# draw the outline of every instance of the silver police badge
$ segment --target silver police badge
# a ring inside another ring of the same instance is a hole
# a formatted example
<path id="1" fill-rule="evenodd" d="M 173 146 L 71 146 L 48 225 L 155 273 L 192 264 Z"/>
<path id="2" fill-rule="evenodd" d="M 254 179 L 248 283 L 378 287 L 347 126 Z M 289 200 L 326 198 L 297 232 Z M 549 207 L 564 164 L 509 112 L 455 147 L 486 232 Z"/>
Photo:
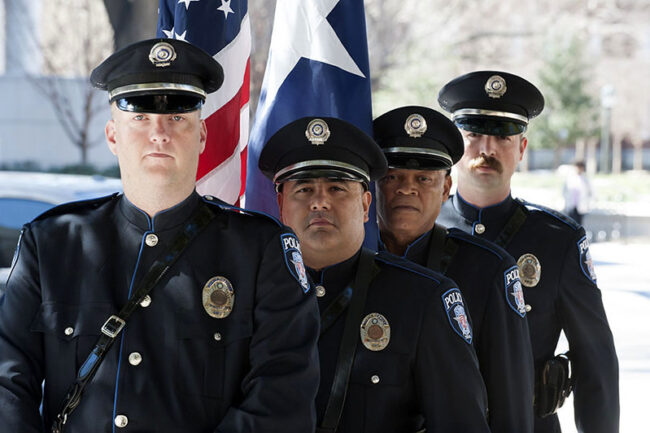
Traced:
<path id="1" fill-rule="evenodd" d="M 406 120 L 404 127 L 405 130 L 410 137 L 417 138 L 422 136 L 426 132 L 427 128 L 426 120 L 419 114 L 411 114 Z"/>
<path id="2" fill-rule="evenodd" d="M 485 90 L 488 96 L 492 98 L 498 99 L 506 93 L 507 89 L 506 82 L 504 78 L 498 75 L 492 75 L 487 81 L 485 85 Z"/>
<path id="3" fill-rule="evenodd" d="M 390 326 L 386 318 L 382 314 L 376 313 L 370 313 L 362 320 L 360 328 L 360 335 L 363 345 L 368 349 L 372 351 L 380 351 L 386 348 L 390 340 Z"/>
<path id="4" fill-rule="evenodd" d="M 150 50 L 149 59 L 156 67 L 165 67 L 170 65 L 176 58 L 176 53 L 172 45 L 166 42 L 159 42 L 154 45 Z"/>
<path id="5" fill-rule="evenodd" d="M 306 137 L 312 144 L 317 145 L 321 145 L 325 143 L 330 136 L 330 132 L 329 128 L 327 124 L 324 120 L 316 118 L 312 120 L 308 123 L 307 128 L 305 132 Z"/>
<path id="6" fill-rule="evenodd" d="M 528 253 L 523 255 L 518 259 L 517 264 L 519 271 L 519 276 L 522 284 L 527 287 L 534 287 L 539 283 L 541 275 L 541 265 L 537 257 L 532 254 Z"/>
<path id="7" fill-rule="evenodd" d="M 231 312 L 234 304 L 235 296 L 232 284 L 227 278 L 221 276 L 217 276 L 212 278 L 204 285 L 202 295 L 202 301 L 204 308 L 208 315 L 215 318 L 220 319 L 227 317 Z"/>

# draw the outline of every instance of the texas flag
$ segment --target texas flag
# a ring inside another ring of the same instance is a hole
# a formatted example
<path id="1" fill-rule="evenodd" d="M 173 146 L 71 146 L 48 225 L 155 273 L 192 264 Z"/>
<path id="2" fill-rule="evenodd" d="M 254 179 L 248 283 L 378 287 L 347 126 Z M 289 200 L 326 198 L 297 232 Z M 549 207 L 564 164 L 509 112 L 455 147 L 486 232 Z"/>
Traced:
<path id="1" fill-rule="evenodd" d="M 282 127 L 296 119 L 307 116 L 321 116 L 336 117 L 352 123 L 371 136 L 372 122 L 368 53 L 363 0 L 277 0 L 270 50 L 261 93 L 249 144 L 247 186 L 245 197 L 245 207 L 278 216 L 276 196 L 272 183 L 258 170 L 258 159 L 264 145 L 272 135 Z M 376 229 L 366 227 L 376 238 Z M 374 214 L 371 218 L 374 227 Z"/>
<path id="2" fill-rule="evenodd" d="M 224 69 L 224 82 L 221 88 L 208 96 L 202 111 L 208 130 L 206 149 L 200 157 L 197 178 L 197 191 L 202 194 L 210 194 L 232 204 L 237 203 L 245 191 L 246 167 L 246 151 L 249 129 L 249 97 L 251 36 L 247 0 L 160 0 L 157 36 L 184 40 L 202 48 L 216 59 Z"/>

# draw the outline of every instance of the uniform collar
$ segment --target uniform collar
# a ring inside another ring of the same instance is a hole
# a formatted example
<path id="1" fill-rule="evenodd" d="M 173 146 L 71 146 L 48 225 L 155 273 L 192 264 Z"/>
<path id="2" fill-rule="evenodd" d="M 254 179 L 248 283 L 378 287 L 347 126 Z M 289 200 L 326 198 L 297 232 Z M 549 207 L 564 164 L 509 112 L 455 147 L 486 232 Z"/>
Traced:
<path id="1" fill-rule="evenodd" d="M 486 223 L 503 221 L 506 218 L 512 213 L 514 207 L 516 207 L 516 203 L 510 194 L 502 201 L 493 205 L 488 206 L 481 208 L 469 203 L 463 199 L 461 195 L 457 192 L 451 198 L 454 209 L 468 221 L 486 224 Z"/>
<path id="2" fill-rule="evenodd" d="M 428 253 L 428 248 L 430 240 L 431 234 L 433 230 L 430 230 L 421 235 L 408 245 L 404 253 L 401 257 L 405 258 L 421 265 L 422 257 L 426 262 L 426 257 Z M 388 251 L 382 239 L 380 237 L 379 242 L 379 251 Z"/>
<path id="3" fill-rule="evenodd" d="M 308 268 L 307 269 L 312 280 L 316 286 L 323 286 L 325 289 L 325 295 L 321 299 L 326 305 L 344 289 L 351 283 L 356 273 L 357 265 L 360 255 L 361 249 L 348 259 L 342 262 L 326 267 L 319 271 Z"/>
<path id="4" fill-rule="evenodd" d="M 192 214 L 198 205 L 200 197 L 194 190 L 188 197 L 179 203 L 169 208 L 157 213 L 152 217 L 129 201 L 124 195 L 121 196 L 119 206 L 121 212 L 128 221 L 144 231 L 161 231 L 169 229 L 184 223 Z"/>

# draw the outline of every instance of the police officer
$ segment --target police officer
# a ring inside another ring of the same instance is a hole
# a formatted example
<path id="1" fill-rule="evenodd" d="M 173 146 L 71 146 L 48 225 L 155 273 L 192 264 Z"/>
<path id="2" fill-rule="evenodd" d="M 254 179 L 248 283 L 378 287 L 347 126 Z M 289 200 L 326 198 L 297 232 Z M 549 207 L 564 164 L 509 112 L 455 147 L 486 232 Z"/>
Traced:
<path id="1" fill-rule="evenodd" d="M 303 250 L 307 271 L 316 286 L 321 316 L 321 334 L 319 342 L 321 382 L 316 401 L 319 427 L 316 432 L 374 433 L 415 432 L 423 428 L 433 432 L 476 432 L 489 431 L 485 418 L 486 396 L 472 345 L 473 333 L 463 297 L 455 284 L 443 276 L 386 253 L 376 253 L 361 247 L 371 199 L 368 183 L 384 175 L 387 161 L 374 141 L 354 126 L 338 119 L 308 117 L 292 122 L 273 135 L 261 153 L 259 168 L 276 184 L 281 219 L 295 230 Z"/>
<path id="2" fill-rule="evenodd" d="M 450 169 L 463 155 L 463 143 L 461 135 L 455 125 L 443 115 L 429 108 L 418 106 L 406 106 L 388 112 L 374 120 L 374 137 L 388 160 L 389 171 L 377 184 L 377 214 L 381 238 L 380 247 L 414 262 L 443 273 L 457 283 L 467 301 L 472 319 L 474 335 L 473 343 L 487 390 L 490 428 L 492 432 L 533 432 L 533 416 L 534 370 L 524 300 L 516 264 L 510 255 L 496 245 L 453 228 L 448 230 L 435 222 L 442 204 L 448 197 L 451 185 Z"/>
<path id="3" fill-rule="evenodd" d="M 508 251 L 517 261 L 524 293 L 537 377 L 535 432 L 560 432 L 557 415 L 540 416 L 553 411 L 558 395 L 543 382 L 553 379 L 541 377 L 560 362 L 554 356 L 560 332 L 564 331 L 569 343 L 573 379 L 575 419 L 579 432 L 618 432 L 619 418 L 618 361 L 589 252 L 588 241 L 583 228 L 568 217 L 550 209 L 514 198 L 510 194 L 511 178 L 527 146 L 526 131 L 529 120 L 542 112 L 544 100 L 539 90 L 529 82 L 513 74 L 495 71 L 478 71 L 455 78 L 441 89 L 438 99 L 442 108 L 450 112 L 465 141 L 465 151 L 459 163 L 457 193 L 443 206 L 439 222 L 449 227 L 456 227 L 477 237 L 494 241 Z"/>
<path id="4" fill-rule="evenodd" d="M 199 113 L 206 94 L 219 88 L 223 80 L 222 67 L 206 53 L 180 40 L 157 39 L 139 42 L 112 55 L 91 73 L 92 84 L 109 92 L 112 115 L 106 126 L 107 145 L 118 158 L 125 194 L 59 206 L 42 215 L 24 227 L 5 295 L 0 302 L 0 429 L 20 433 L 49 431 L 82 432 L 245 432 L 312 431 L 315 424 L 313 401 L 317 390 L 319 374 L 316 346 L 319 326 L 316 298 L 307 283 L 295 275 L 302 262 L 299 250 L 292 250 L 292 262 L 286 261 L 286 243 L 297 237 L 275 220 L 235 209 L 215 199 L 199 196 L 194 189 L 198 158 L 206 142 L 206 126 Z"/>

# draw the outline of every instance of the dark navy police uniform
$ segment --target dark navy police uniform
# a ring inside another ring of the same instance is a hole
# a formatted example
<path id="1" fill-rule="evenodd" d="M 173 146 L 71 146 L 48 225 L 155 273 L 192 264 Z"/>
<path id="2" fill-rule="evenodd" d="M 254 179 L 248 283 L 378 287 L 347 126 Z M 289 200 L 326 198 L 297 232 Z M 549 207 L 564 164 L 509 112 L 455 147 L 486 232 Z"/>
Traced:
<path id="1" fill-rule="evenodd" d="M 304 270 L 297 240 L 292 231 L 269 217 L 243 212 L 190 191 L 184 200 L 152 217 L 120 195 L 65 205 L 52 209 L 24 227 L 4 297 L 0 298 L 0 431 L 19 433 L 60 431 L 62 420 L 64 433 L 109 432 L 167 433 L 250 432 L 311 432 L 315 425 L 314 401 L 319 381 L 317 346 L 319 323 L 317 303 Z M 209 54 L 185 42 L 171 39 L 156 39 L 139 42 L 113 54 L 91 73 L 92 84 L 109 92 L 109 99 L 119 110 L 137 113 L 174 114 L 197 111 L 209 93 L 218 89 L 224 79 L 221 67 Z M 179 258 L 161 276 L 146 297 L 139 288 L 152 264 L 167 260 L 183 241 L 177 235 L 191 233 L 201 226 L 198 216 L 204 216 L 207 225 L 187 244 Z M 59 417 L 68 389 L 86 384 L 77 409 Z M 86 374 L 96 357 L 101 348 L 109 347 L 94 376 Z M 126 321 L 121 333 L 115 325 L 118 319 L 106 320 L 113 315 Z M 134 309 L 130 317 L 122 309 L 132 304 Z"/>
<path id="2" fill-rule="evenodd" d="M 374 254 L 364 249 L 343 262 L 318 270 L 308 269 L 318 296 L 321 315 L 321 336 L 319 342 L 321 381 L 316 401 L 319 432 L 337 433 L 414 433 L 424 428 L 429 432 L 489 432 L 486 417 L 486 395 L 472 343 L 474 334 L 464 299 L 454 282 L 437 273 L 387 253 Z M 300 119 L 279 130 L 265 146 L 260 158 L 260 169 L 280 187 L 285 180 L 324 178 L 361 182 L 367 187 L 368 182 L 382 176 L 386 169 L 386 161 L 380 149 L 372 139 L 352 125 L 339 119 L 325 117 Z M 329 425 L 329 410 L 339 394 L 345 398 L 339 412 L 340 422 Z M 366 302 L 354 304 L 362 289 L 355 285 L 359 277 L 368 279 Z M 368 272 L 360 263 L 364 263 L 364 254 L 370 254 Z M 342 365 L 350 366 L 349 378 L 344 377 Z M 347 315 L 360 304 L 358 317 Z M 350 347 L 345 344 L 347 334 L 352 336 Z M 350 303 L 340 302 L 347 297 Z"/>
<path id="3" fill-rule="evenodd" d="M 55 208 L 24 228 L 15 264 L 0 306 L 0 424 L 5 432 L 41 432 L 51 424 L 78 370 L 98 338 L 103 322 L 122 307 L 146 270 L 182 228 L 198 206 L 209 206 L 217 215 L 131 317 L 84 394 L 81 403 L 68 419 L 65 432 L 252 432 L 311 431 L 314 425 L 312 400 L 318 385 L 318 367 L 315 343 L 318 333 L 318 318 L 312 289 L 307 294 L 286 265 L 283 238 L 294 237 L 291 231 L 267 217 L 242 213 L 221 204 L 207 203 L 195 193 L 179 204 L 150 218 L 121 195 Z M 201 302 L 205 283 L 217 275 L 229 279 L 234 291 L 233 310 L 227 317 L 219 319 L 209 316 Z M 43 423 L 38 411 L 44 379 Z"/>
<path id="4" fill-rule="evenodd" d="M 408 247 L 404 255 L 406 259 L 423 266 L 427 266 L 432 250 L 440 252 L 441 258 L 431 269 L 441 272 L 440 265 L 444 266 L 444 275 L 456 282 L 467 302 L 472 321 L 474 337 L 473 344 L 476 351 L 482 376 L 487 388 L 490 431 L 495 432 L 521 432 L 532 431 L 534 382 L 533 360 L 525 308 L 516 263 L 507 252 L 490 242 L 475 238 L 457 229 L 443 229 L 446 235 L 440 242 L 433 235 L 433 230 L 425 233 Z"/>
<path id="5" fill-rule="evenodd" d="M 487 389 L 489 424 L 492 432 L 533 432 L 534 368 L 524 300 L 516 263 L 506 251 L 491 243 L 471 236 L 457 229 L 448 230 L 438 224 L 431 230 L 422 234 L 406 248 L 403 257 L 418 264 L 443 273 L 457 283 L 467 302 L 472 319 L 474 336 L 473 343 L 478 357 L 480 370 Z M 406 106 L 391 110 L 374 120 L 374 136 L 387 158 L 389 167 L 402 170 L 449 170 L 461 157 L 464 149 L 462 137 L 455 125 L 442 114 L 424 106 Z M 403 206 L 411 200 L 418 204 L 414 191 L 405 186 L 395 195 Z M 380 221 L 390 221 L 390 216 L 381 213 L 390 211 L 389 203 L 379 209 Z M 391 227 L 381 227 L 382 232 L 390 231 Z M 387 249 L 381 242 L 380 249 Z M 384 190 L 380 186 L 378 194 Z"/>
<path id="6" fill-rule="evenodd" d="M 517 260 L 526 254 L 535 255 L 541 267 L 539 282 L 533 287 L 523 287 L 525 300 L 530 310 L 527 314 L 536 369 L 553 357 L 562 329 L 568 339 L 573 370 L 575 415 L 578 428 L 586 432 L 618 432 L 619 405 L 618 382 L 618 363 L 613 340 L 594 273 L 584 229 L 569 218 L 553 210 L 516 200 L 511 197 L 496 205 L 480 209 L 466 202 L 458 195 L 454 195 L 443 207 L 438 222 L 494 242 L 516 209 L 522 209 L 526 215 L 526 220 L 505 248 Z M 543 418 L 536 418 L 536 431 L 550 432 L 560 431 L 557 416 L 553 415 Z M 483 233 L 479 234 L 476 229 L 480 223 Z"/>
<path id="7" fill-rule="evenodd" d="M 619 417 L 618 364 L 612 335 L 608 324 L 589 251 L 584 229 L 568 217 L 547 208 L 513 199 L 509 194 L 502 202 L 481 208 L 475 207 L 457 194 L 445 203 L 438 221 L 448 227 L 456 227 L 475 236 L 495 242 L 507 250 L 517 262 L 528 311 L 528 321 L 537 376 L 537 389 L 543 389 L 539 380 L 542 366 L 554 356 L 561 329 L 565 334 L 569 343 L 574 391 L 574 410 L 577 431 L 612 433 L 618 432 Z M 445 85 L 439 93 L 438 100 L 442 108 L 450 112 L 456 126 L 461 129 L 483 135 L 504 136 L 524 134 L 530 120 L 542 112 L 544 105 L 543 95 L 533 84 L 518 76 L 500 71 L 476 71 L 456 78 Z M 560 426 L 556 414 L 535 418 L 535 433 L 560 432 Z"/>

